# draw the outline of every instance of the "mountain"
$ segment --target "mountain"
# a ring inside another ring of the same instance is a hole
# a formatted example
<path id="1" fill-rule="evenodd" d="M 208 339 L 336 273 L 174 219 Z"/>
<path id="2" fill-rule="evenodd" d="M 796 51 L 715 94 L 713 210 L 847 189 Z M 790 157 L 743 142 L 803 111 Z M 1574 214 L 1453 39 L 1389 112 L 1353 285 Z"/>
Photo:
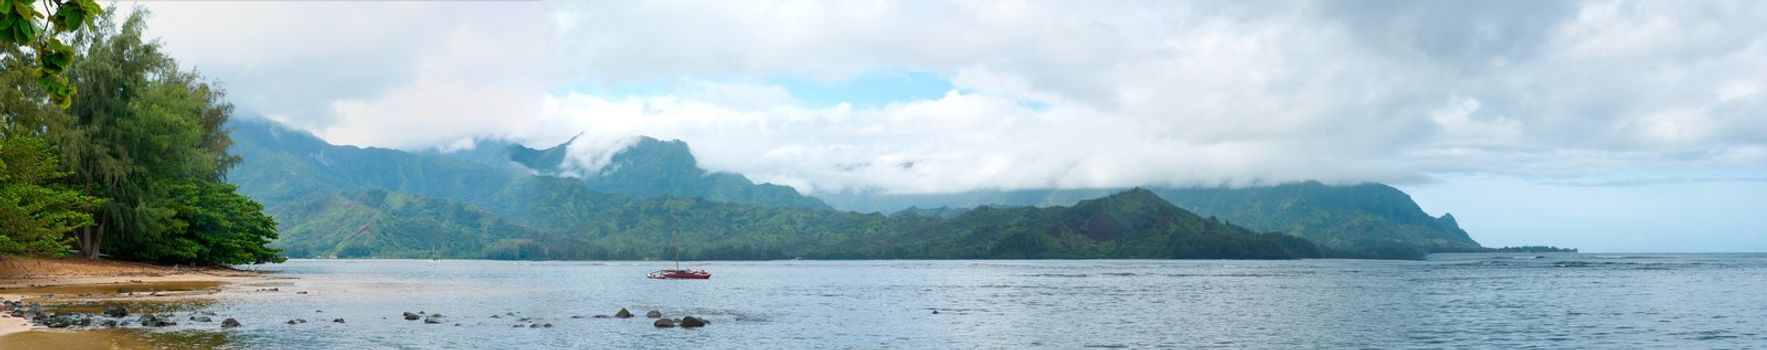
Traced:
<path id="1" fill-rule="evenodd" d="M 1428 215 L 1408 195 L 1397 189 L 1383 184 L 1331 185 L 1309 181 L 1262 187 L 1230 188 L 1153 188 L 1149 191 L 1174 204 L 1203 216 L 1214 217 L 1261 232 L 1280 232 L 1312 240 L 1335 257 L 1380 257 L 1403 256 L 1417 257 L 1430 252 L 1476 251 L 1483 248 L 1459 227 L 1450 214 L 1439 218 Z M 1110 193 L 1120 189 L 1065 189 L 1053 190 L 978 191 L 948 194 L 903 194 L 837 193 L 820 195 L 824 200 L 843 210 L 880 211 L 927 207 L 956 208 L 984 205 L 1029 206 L 1056 206 L 1069 205 Z"/>
<path id="2" fill-rule="evenodd" d="M 545 150 L 489 141 L 474 149 L 443 154 L 331 145 L 309 134 L 261 120 L 232 121 L 234 151 L 246 160 L 229 174 L 242 193 L 261 201 L 282 220 L 288 246 L 314 256 L 349 256 L 334 239 L 352 238 L 335 232 L 357 227 L 486 227 L 470 223 L 493 219 L 513 235 L 459 239 L 472 241 L 438 254 L 447 257 L 485 257 L 489 246 L 504 244 L 513 257 L 650 259 L 662 257 L 662 234 L 680 228 L 684 239 L 694 234 L 690 249 L 707 257 L 754 258 L 777 256 L 837 258 L 878 257 L 989 257 L 990 251 L 933 249 L 942 244 L 980 248 L 1006 237 L 996 234 L 1010 225 L 998 224 L 993 232 L 963 223 L 988 217 L 987 222 L 1023 223 L 1045 235 L 1052 242 L 1065 242 L 1046 256 L 1013 251 L 1006 255 L 1083 257 L 1156 256 L 1144 251 L 1125 255 L 1106 240 L 1101 245 L 1076 239 L 1071 225 L 1046 210 L 1057 207 L 1086 209 L 1089 198 L 1113 197 L 1119 193 L 1150 193 L 1168 204 L 1223 226 L 1242 226 L 1246 232 L 1278 232 L 1315 241 L 1319 255 L 1332 257 L 1417 258 L 1428 252 L 1482 250 L 1449 216 L 1429 217 L 1402 191 L 1380 184 L 1336 186 L 1310 182 L 1255 188 L 1038 190 L 931 195 L 830 196 L 837 205 L 926 203 L 938 209 L 902 209 L 888 216 L 829 210 L 786 187 L 754 184 L 737 175 L 710 173 L 698 168 L 685 143 L 644 138 L 614 155 L 600 173 L 586 178 L 559 176 L 569 143 Z M 417 216 L 387 207 L 392 202 L 359 200 L 365 191 L 382 191 L 388 196 L 483 213 L 487 218 L 452 216 L 425 223 L 415 217 L 374 221 L 325 211 L 377 212 L 393 216 Z M 373 256 L 414 256 L 414 246 L 393 244 Z M 971 237 L 977 241 L 952 241 L 953 237 Z M 987 209 L 962 209 L 987 203 Z M 1174 211 L 1147 215 L 1178 215 Z"/>
<path id="3" fill-rule="evenodd" d="M 679 242 L 682 257 L 696 259 L 1054 258 L 1295 258 L 1317 256 L 1310 242 L 1282 235 L 1262 234 L 1214 220 L 1200 218 L 1140 189 L 1067 207 L 973 209 L 957 216 L 883 215 L 807 208 L 763 206 L 672 195 L 636 196 L 596 191 L 583 179 L 534 174 L 533 168 L 466 159 L 456 155 L 420 154 L 385 149 L 330 145 L 312 136 L 263 121 L 245 121 L 234 124 L 235 152 L 245 158 L 230 178 L 245 193 L 261 201 L 281 224 L 282 236 L 275 244 L 294 257 L 498 258 L 507 259 L 670 259 L 672 242 Z M 658 142 L 668 147 L 634 147 L 639 150 L 673 150 L 661 155 L 629 150 L 629 165 L 647 164 L 642 159 L 686 154 L 684 147 Z M 546 158 L 543 151 L 511 162 Z"/>
<path id="4" fill-rule="evenodd" d="M 1321 257 L 1318 248 L 1307 240 L 1278 233 L 1259 233 L 1210 218 L 1204 218 L 1171 204 L 1148 190 L 1137 188 L 1104 197 L 1082 201 L 1071 207 L 1021 207 L 1011 208 L 981 207 L 963 214 L 947 222 L 942 229 L 958 233 L 950 239 L 959 244 L 933 244 L 932 250 L 940 246 L 973 249 L 984 246 L 960 244 L 964 242 L 993 242 L 981 256 L 1024 258 L 1096 258 L 1100 257 L 1174 259 L 1266 258 Z"/>
<path id="5" fill-rule="evenodd" d="M 607 163 L 592 173 L 585 173 L 570 166 L 569 148 L 576 142 L 577 138 L 546 149 L 535 149 L 518 144 L 490 141 L 473 150 L 446 154 L 452 157 L 493 165 L 516 164 L 543 175 L 580 177 L 589 188 L 597 191 L 643 197 L 671 196 L 703 198 L 716 201 L 774 207 L 789 207 L 819 209 L 833 209 L 820 200 L 801 194 L 791 187 L 763 183 L 758 185 L 741 175 L 706 171 L 699 167 L 687 144 L 678 140 L 664 141 L 649 137 L 639 137 L 633 144 L 613 154 Z"/>

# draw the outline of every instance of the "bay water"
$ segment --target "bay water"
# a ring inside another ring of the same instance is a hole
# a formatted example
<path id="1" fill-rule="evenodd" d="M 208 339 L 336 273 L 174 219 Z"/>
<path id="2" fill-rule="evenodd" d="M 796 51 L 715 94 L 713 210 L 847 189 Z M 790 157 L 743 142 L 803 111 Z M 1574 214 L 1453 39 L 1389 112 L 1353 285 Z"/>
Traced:
<path id="1" fill-rule="evenodd" d="M 776 349 L 1109 348 L 1767 348 L 1767 255 L 1761 254 L 1438 254 L 1425 261 L 1324 260 L 1268 261 L 1040 260 L 1028 261 L 825 261 L 683 262 L 685 266 L 710 270 L 715 277 L 704 281 L 644 279 L 645 272 L 673 267 L 673 262 L 540 262 L 393 260 L 298 260 L 255 268 L 273 272 L 273 279 L 230 286 L 221 299 L 198 310 L 238 319 L 244 326 L 223 332 L 230 348 L 689 348 Z M 656 328 L 643 313 L 654 308 L 670 319 L 690 315 L 711 321 L 703 329 Z M 402 312 L 442 313 L 437 324 L 402 319 Z M 213 331 L 213 324 L 185 324 L 164 331 Z M 626 307 L 638 316 L 630 319 L 605 318 Z"/>

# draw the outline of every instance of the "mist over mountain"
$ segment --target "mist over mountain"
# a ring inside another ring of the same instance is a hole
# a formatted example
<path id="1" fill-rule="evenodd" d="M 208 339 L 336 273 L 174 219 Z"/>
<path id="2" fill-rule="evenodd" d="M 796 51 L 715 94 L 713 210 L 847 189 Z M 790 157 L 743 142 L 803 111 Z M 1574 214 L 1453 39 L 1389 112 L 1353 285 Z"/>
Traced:
<path id="1" fill-rule="evenodd" d="M 688 145 L 678 140 L 665 141 L 641 136 L 636 141 L 612 154 L 605 164 L 595 164 L 593 169 L 584 169 L 590 165 L 573 162 L 572 147 L 577 138 L 546 149 L 536 149 L 513 143 L 484 140 L 472 150 L 438 153 L 449 157 L 492 165 L 517 165 L 538 174 L 580 178 L 592 190 L 643 197 L 670 196 L 703 198 L 716 201 L 767 206 L 831 209 L 819 199 L 802 195 L 790 187 L 764 183 L 756 184 L 742 175 L 707 171 L 700 168 Z"/>

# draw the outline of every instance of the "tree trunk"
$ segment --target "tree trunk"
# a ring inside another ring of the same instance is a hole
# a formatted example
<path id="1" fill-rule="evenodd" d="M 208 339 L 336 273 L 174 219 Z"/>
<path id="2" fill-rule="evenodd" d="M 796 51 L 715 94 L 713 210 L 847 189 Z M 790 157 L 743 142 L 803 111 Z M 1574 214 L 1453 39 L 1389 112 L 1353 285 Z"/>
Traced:
<path id="1" fill-rule="evenodd" d="M 104 229 L 102 222 L 100 222 L 95 233 L 92 236 L 88 249 L 82 251 L 88 256 L 86 257 L 93 259 L 98 259 L 100 256 L 100 250 Z"/>

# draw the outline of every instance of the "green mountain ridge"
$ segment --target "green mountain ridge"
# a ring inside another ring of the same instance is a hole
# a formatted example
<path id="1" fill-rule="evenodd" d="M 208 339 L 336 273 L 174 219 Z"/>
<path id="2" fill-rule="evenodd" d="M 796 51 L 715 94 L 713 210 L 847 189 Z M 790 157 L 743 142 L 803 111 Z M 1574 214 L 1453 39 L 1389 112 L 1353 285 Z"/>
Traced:
<path id="1" fill-rule="evenodd" d="M 550 225 L 548 229 L 531 229 L 464 202 L 373 190 L 317 197 L 271 210 L 276 219 L 290 222 L 277 244 L 293 257 L 340 257 L 665 260 L 673 257 L 670 241 L 679 242 L 682 257 L 697 260 L 733 260 L 797 258 L 848 259 L 1138 258 L 1281 259 L 1319 257 L 1316 247 L 1305 240 L 1280 234 L 1257 234 L 1239 227 L 1196 216 L 1150 194 L 1132 191 L 1094 200 L 1072 207 L 985 209 L 946 219 L 913 216 L 894 218 L 871 214 L 790 208 L 768 208 L 679 197 L 635 198 L 605 207 L 551 210 L 541 215 L 563 218 L 533 223 Z"/>
<path id="2" fill-rule="evenodd" d="M 1151 192 L 1172 203 L 1201 215 L 1219 218 L 1261 232 L 1280 232 L 1309 239 L 1332 252 L 1332 256 L 1353 257 L 1386 256 L 1398 254 L 1418 256 L 1431 252 L 1477 251 L 1484 249 L 1464 231 L 1449 214 L 1439 218 L 1428 215 L 1404 192 L 1384 184 L 1328 185 L 1314 181 L 1262 187 L 1230 188 L 1147 188 Z M 946 194 L 861 194 L 849 193 L 819 194 L 820 198 L 841 209 L 864 211 L 894 210 L 922 215 L 943 215 L 977 206 L 1063 206 L 1116 192 L 1124 189 L 1064 189 L 1054 190 L 978 191 Z M 932 212 L 924 207 L 942 208 Z"/>

